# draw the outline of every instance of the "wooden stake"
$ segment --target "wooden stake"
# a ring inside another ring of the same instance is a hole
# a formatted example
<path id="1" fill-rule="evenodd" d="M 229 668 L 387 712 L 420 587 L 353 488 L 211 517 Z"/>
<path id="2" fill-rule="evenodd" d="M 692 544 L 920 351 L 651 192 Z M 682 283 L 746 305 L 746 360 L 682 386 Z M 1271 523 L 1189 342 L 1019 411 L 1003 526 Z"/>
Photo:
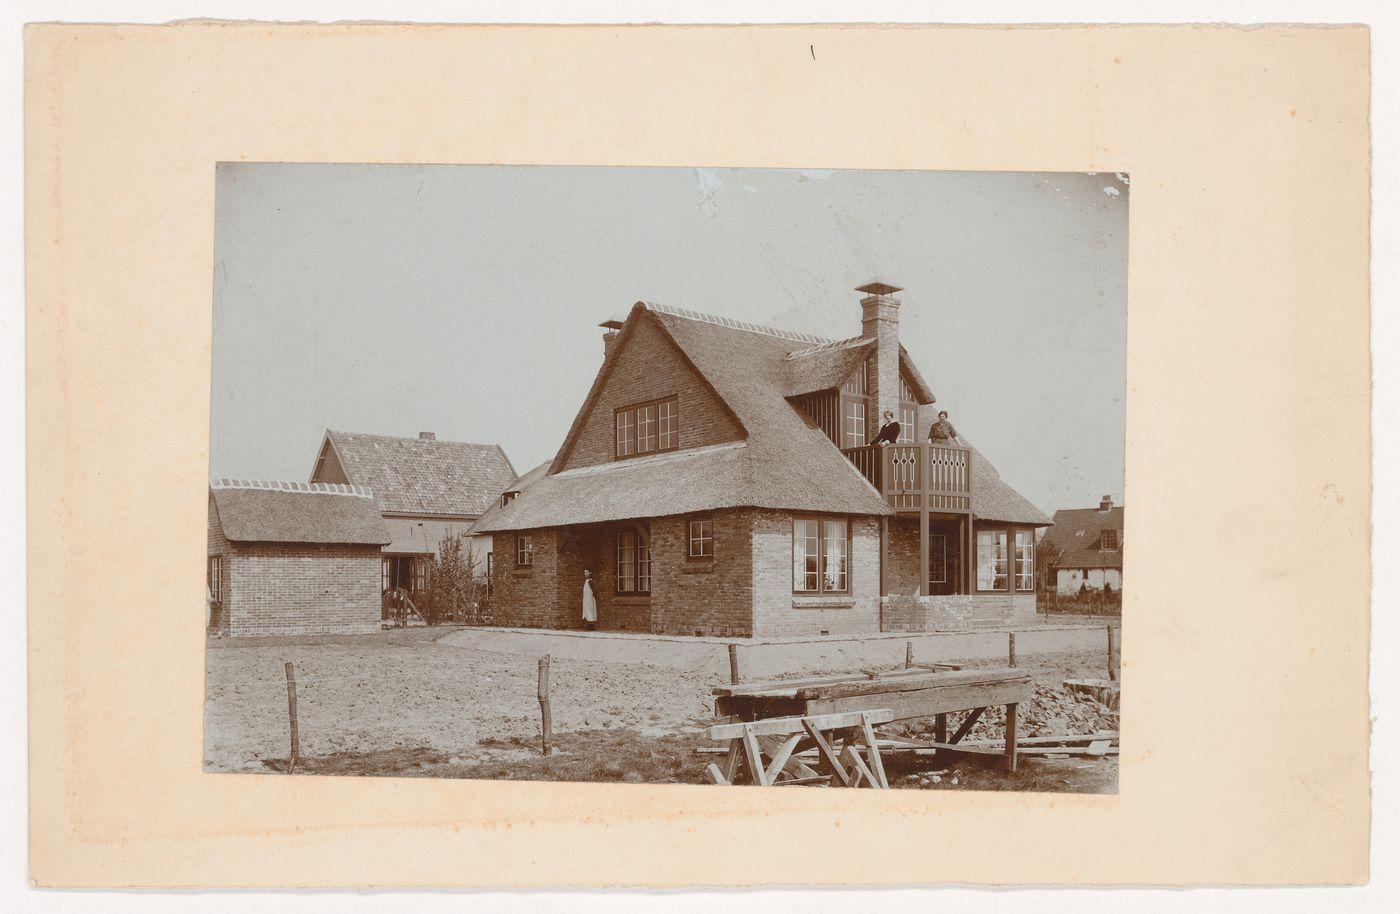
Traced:
<path id="1" fill-rule="evenodd" d="M 287 686 L 288 708 L 290 727 L 290 757 L 287 774 L 293 773 L 299 757 L 299 741 L 297 703 L 296 681 L 292 662 L 285 662 L 284 669 Z"/>
<path id="2" fill-rule="evenodd" d="M 913 645 L 912 641 L 906 641 L 905 669 L 913 668 Z"/>
<path id="3" fill-rule="evenodd" d="M 738 684 L 740 680 L 737 652 L 737 645 L 731 642 L 728 646 L 728 653 L 730 668 L 731 680 L 731 684 Z"/>
<path id="4" fill-rule="evenodd" d="M 1017 739 L 1018 707 L 1017 703 L 1006 704 L 1005 741 L 1005 755 L 1007 770 L 1013 774 L 1017 772 L 1017 758 L 1018 752 Z"/>
<path id="5" fill-rule="evenodd" d="M 1115 634 L 1113 624 L 1107 625 L 1107 642 L 1108 656 L 1107 660 L 1108 670 L 1108 677 L 1110 681 L 1116 681 L 1117 677 L 1115 670 Z"/>
<path id="6" fill-rule="evenodd" d="M 546 655 L 538 660 L 538 679 L 537 696 L 541 707 L 542 723 L 542 755 L 549 755 L 551 751 L 552 727 L 549 678 L 550 668 L 550 655 Z"/>
<path id="7" fill-rule="evenodd" d="M 1012 632 L 1008 634 L 1008 665 L 1013 668 L 1017 666 L 1016 657 L 1016 634 Z"/>

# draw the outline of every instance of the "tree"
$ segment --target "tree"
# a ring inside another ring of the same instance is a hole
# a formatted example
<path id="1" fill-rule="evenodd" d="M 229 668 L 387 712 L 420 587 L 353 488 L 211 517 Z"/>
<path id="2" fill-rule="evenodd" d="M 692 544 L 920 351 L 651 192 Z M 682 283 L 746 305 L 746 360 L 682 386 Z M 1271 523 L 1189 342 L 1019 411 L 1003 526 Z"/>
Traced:
<path id="1" fill-rule="evenodd" d="M 478 561 L 471 538 L 467 534 L 447 531 L 439 543 L 438 555 L 429 561 L 428 624 L 440 624 L 445 621 L 479 622 L 487 590 L 485 580 L 475 573 Z"/>

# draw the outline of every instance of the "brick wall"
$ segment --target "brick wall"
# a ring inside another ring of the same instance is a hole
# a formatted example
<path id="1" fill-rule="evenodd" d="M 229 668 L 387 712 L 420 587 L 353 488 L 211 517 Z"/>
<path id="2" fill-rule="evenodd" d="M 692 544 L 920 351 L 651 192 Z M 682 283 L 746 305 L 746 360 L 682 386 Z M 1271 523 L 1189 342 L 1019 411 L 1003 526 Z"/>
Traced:
<path id="1" fill-rule="evenodd" d="M 818 634 L 847 635 L 876 633 L 880 630 L 880 595 L 879 591 L 880 531 L 878 517 L 851 517 L 850 595 L 810 596 L 793 594 L 792 513 L 763 511 L 754 513 L 752 550 L 754 601 L 754 636 L 770 636 Z"/>
<path id="2" fill-rule="evenodd" d="M 740 427 L 651 317 L 644 315 L 634 325 L 629 339 L 612 369 L 566 460 L 565 468 L 600 464 L 614 460 L 614 409 L 674 395 L 678 396 L 680 448 L 684 449 L 736 440 L 743 436 Z"/>
<path id="3" fill-rule="evenodd" d="M 221 556 L 223 564 L 223 582 L 219 593 L 212 594 L 217 604 L 210 608 L 208 625 L 212 630 L 228 633 L 227 607 L 229 557 L 232 553 L 232 546 L 223 534 L 215 502 L 211 494 L 208 501 L 209 516 L 207 557 Z M 206 562 L 206 583 L 208 580 L 208 566 Z"/>
<path id="4" fill-rule="evenodd" d="M 1035 621 L 1035 594 L 975 594 L 941 595 L 915 598 L 907 595 L 897 594 L 884 599 L 881 630 L 896 632 L 961 631 L 977 629 L 1013 627 Z"/>
<path id="5" fill-rule="evenodd" d="M 920 549 L 919 520 L 917 516 L 896 516 L 889 519 L 890 539 L 887 548 L 886 588 L 888 593 L 908 595 L 920 592 Z M 946 541 L 946 583 L 931 585 L 935 592 L 953 593 L 957 587 L 964 546 L 962 542 L 958 523 L 931 518 L 931 534 L 942 533 Z"/>
<path id="6" fill-rule="evenodd" d="M 654 571 L 652 631 L 663 634 L 747 637 L 753 634 L 753 603 L 751 547 L 754 511 L 732 509 L 694 517 L 711 519 L 714 533 L 714 557 L 706 559 L 689 559 L 688 525 L 691 517 L 658 518 L 651 524 Z"/>
<path id="7" fill-rule="evenodd" d="M 333 632 L 341 633 L 378 631 L 381 620 L 380 578 L 381 560 L 379 546 L 351 545 L 254 544 L 234 544 L 224 563 L 228 597 L 225 602 L 229 634 L 235 636 Z"/>
<path id="8" fill-rule="evenodd" d="M 517 567 L 517 533 L 495 533 L 492 537 L 492 595 L 493 617 L 496 624 L 509 627 L 575 628 L 581 627 L 580 607 L 566 603 L 561 597 L 561 565 L 558 544 L 560 531 L 548 529 L 525 532 L 533 538 L 534 552 L 533 565 Z M 571 577 L 577 559 L 566 555 L 563 564 L 564 578 Z M 581 580 L 581 566 L 577 570 Z"/>

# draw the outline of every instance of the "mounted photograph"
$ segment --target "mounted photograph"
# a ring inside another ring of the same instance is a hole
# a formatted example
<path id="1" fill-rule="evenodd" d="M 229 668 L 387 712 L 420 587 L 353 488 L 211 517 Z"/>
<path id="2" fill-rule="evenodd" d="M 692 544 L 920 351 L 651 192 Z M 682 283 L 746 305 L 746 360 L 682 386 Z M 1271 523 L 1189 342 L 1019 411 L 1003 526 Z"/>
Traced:
<path id="1" fill-rule="evenodd" d="M 1125 525 L 1124 483 L 1129 174 L 556 166 L 238 163 L 216 166 L 204 707 L 205 772 L 848 788 L 1117 793 Z"/>

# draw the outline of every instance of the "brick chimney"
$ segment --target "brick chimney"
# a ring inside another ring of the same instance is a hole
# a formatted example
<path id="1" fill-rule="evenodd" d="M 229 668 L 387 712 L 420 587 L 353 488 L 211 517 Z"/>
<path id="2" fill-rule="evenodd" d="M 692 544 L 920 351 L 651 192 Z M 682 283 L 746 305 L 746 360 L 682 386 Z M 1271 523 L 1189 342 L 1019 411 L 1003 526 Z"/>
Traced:
<path id="1" fill-rule="evenodd" d="M 899 419 L 900 383 L 899 300 L 893 297 L 901 288 L 877 280 L 873 280 L 855 289 L 867 295 L 861 300 L 862 316 L 862 337 L 876 340 L 868 369 L 869 401 L 871 407 L 867 412 L 867 440 L 873 439 L 881 426 L 883 413 L 888 409 Z"/>
<path id="2" fill-rule="evenodd" d="M 623 325 L 622 321 L 615 319 L 610 319 L 598 325 L 607 331 L 603 334 L 604 354 L 605 359 L 610 355 L 617 340 L 621 329 Z"/>
<path id="3" fill-rule="evenodd" d="M 1101 501 L 1099 508 L 1100 511 L 1109 511 L 1113 507 L 1113 503 L 1111 495 L 1103 495 Z"/>
<path id="4" fill-rule="evenodd" d="M 430 440 L 428 441 L 436 440 L 436 436 L 435 432 L 427 431 L 419 431 L 419 440 Z"/>

